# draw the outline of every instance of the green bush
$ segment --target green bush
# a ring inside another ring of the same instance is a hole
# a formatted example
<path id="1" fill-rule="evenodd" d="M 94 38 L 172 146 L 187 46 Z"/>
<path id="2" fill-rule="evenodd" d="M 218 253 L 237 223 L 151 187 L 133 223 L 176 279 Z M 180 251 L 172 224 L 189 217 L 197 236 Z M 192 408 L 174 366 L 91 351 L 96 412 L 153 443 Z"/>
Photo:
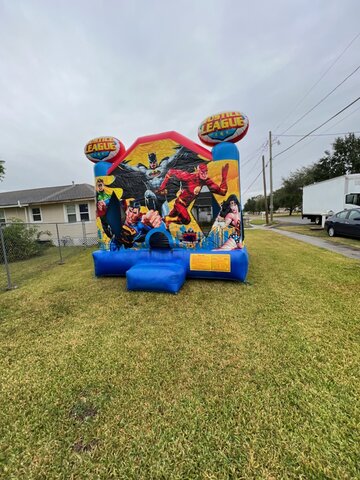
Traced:
<path id="1" fill-rule="evenodd" d="M 16 220 L 2 228 L 6 251 L 7 259 L 10 262 L 27 259 L 34 256 L 40 255 L 44 251 L 44 246 L 39 243 L 38 239 L 42 233 L 49 233 L 47 232 L 40 232 L 36 226 L 29 226 L 18 220 Z M 0 255 L 0 260 L 2 264 L 4 262 L 3 253 L 1 248 Z"/>

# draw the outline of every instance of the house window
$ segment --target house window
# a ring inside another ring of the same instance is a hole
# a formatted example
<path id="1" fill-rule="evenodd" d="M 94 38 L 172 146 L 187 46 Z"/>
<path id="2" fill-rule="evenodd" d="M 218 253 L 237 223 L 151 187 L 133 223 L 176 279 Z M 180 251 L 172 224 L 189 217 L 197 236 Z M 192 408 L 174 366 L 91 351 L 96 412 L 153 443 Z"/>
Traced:
<path id="1" fill-rule="evenodd" d="M 73 204 L 69 204 L 71 205 L 66 205 L 67 221 L 70 223 L 74 223 L 77 221 L 76 210 L 76 206 Z"/>
<path id="2" fill-rule="evenodd" d="M 41 209 L 37 207 L 38 208 L 32 208 L 32 214 L 33 222 L 41 222 L 42 220 Z"/>
<path id="3" fill-rule="evenodd" d="M 89 221 L 89 211 L 88 204 L 79 204 L 80 220 L 83 221 Z"/>
<path id="4" fill-rule="evenodd" d="M 89 206 L 88 204 L 66 204 L 65 207 L 65 219 L 66 219 L 68 223 L 74 223 L 82 221 L 89 221 L 90 219 Z"/>
<path id="5" fill-rule="evenodd" d="M 5 214 L 5 210 L 4 209 L 0 209 L 0 224 L 5 224 L 6 222 Z"/>

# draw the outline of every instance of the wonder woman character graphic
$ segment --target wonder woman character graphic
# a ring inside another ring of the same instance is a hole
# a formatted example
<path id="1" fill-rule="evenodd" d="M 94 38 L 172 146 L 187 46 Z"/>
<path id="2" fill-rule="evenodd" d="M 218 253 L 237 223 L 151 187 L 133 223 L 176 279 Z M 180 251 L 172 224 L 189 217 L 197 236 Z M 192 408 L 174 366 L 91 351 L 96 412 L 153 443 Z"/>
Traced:
<path id="1" fill-rule="evenodd" d="M 238 249 L 243 247 L 242 243 L 241 232 L 241 218 L 240 203 L 236 195 L 232 194 L 222 203 L 220 212 L 217 219 L 218 225 L 224 228 L 229 227 L 233 227 L 235 232 L 231 234 L 229 238 L 218 250 L 229 250 Z"/>

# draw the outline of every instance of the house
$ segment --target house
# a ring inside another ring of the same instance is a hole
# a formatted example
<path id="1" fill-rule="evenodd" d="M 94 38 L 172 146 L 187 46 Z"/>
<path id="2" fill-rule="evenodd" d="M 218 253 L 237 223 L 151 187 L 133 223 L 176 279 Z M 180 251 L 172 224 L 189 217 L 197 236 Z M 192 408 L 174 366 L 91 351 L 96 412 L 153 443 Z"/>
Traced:
<path id="1" fill-rule="evenodd" d="M 93 186 L 89 184 L 73 184 L 71 185 L 59 186 L 7 192 L 0 193 L 0 223 L 5 223 L 10 222 L 14 219 L 19 219 L 26 223 L 39 225 L 40 229 L 50 231 L 52 238 L 55 240 L 58 235 L 64 242 L 64 239 L 76 239 L 72 244 L 77 244 L 76 240 L 88 236 L 93 238 L 97 236 L 95 202 L 95 190 Z M 60 234 L 57 235 L 57 228 Z"/>

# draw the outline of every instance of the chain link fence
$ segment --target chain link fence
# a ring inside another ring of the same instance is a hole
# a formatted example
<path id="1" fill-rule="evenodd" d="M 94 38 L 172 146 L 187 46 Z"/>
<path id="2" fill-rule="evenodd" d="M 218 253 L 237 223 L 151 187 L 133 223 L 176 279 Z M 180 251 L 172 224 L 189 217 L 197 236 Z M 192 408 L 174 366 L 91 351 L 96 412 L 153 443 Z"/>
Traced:
<path id="1" fill-rule="evenodd" d="M 64 263 L 71 257 L 79 253 L 85 248 L 95 248 L 98 242 L 96 222 L 56 223 L 25 223 L 18 221 L 0 224 L 0 290 L 10 289 L 20 286 L 25 281 L 51 266 Z"/>

